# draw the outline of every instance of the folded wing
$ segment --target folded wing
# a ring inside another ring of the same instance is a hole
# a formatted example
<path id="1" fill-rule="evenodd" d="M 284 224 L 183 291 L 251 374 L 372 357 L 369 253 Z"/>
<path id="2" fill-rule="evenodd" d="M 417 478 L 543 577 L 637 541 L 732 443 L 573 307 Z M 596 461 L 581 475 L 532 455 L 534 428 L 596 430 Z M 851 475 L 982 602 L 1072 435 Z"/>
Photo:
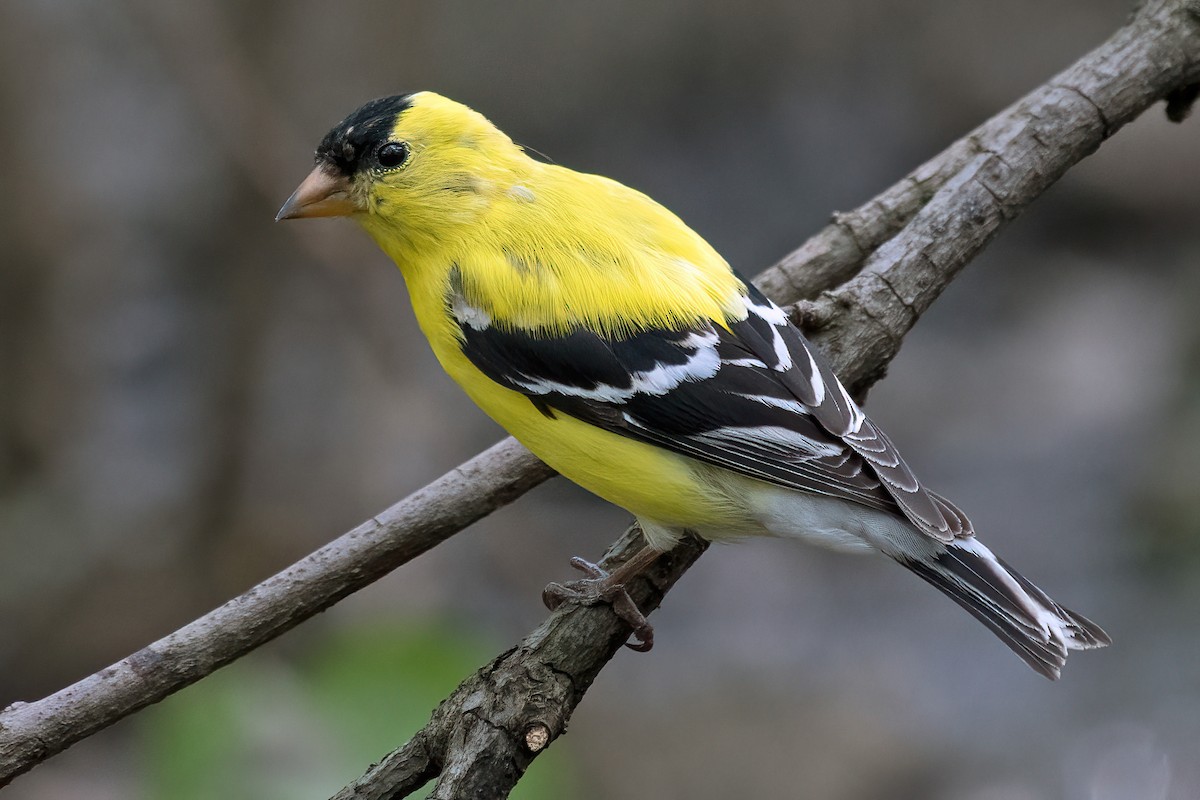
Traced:
<path id="1" fill-rule="evenodd" d="M 790 488 L 841 498 L 908 517 L 919 529 L 945 543 L 970 534 L 970 524 L 957 508 L 922 487 L 886 436 L 859 410 L 823 359 L 776 306 L 747 284 L 746 317 L 719 325 L 709 321 L 684 329 L 649 329 L 621 337 L 609 336 L 582 327 L 557 335 L 492 325 L 489 316 L 459 295 L 448 300 L 461 329 L 463 353 L 489 378 L 524 395 L 546 415 L 566 414 L 602 428 L 765 481 Z"/>

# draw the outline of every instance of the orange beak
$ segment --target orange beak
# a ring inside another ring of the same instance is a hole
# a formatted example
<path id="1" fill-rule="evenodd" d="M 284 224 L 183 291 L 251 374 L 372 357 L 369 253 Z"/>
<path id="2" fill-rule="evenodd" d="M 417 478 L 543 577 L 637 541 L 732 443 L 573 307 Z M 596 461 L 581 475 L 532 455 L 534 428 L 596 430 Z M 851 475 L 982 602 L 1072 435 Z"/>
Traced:
<path id="1" fill-rule="evenodd" d="M 319 163 L 283 205 L 276 217 L 276 221 L 300 218 L 347 216 L 362 210 L 352 197 L 352 186 L 349 178 L 337 173 L 332 167 Z"/>

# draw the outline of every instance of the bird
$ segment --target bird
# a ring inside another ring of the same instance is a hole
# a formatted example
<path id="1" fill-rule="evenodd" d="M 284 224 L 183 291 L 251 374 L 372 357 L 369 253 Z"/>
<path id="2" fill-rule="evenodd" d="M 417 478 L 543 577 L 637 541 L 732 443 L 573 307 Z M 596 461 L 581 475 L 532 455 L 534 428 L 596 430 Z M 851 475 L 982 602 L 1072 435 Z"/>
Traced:
<path id="1" fill-rule="evenodd" d="M 317 146 L 313 168 L 275 218 L 349 217 L 399 266 L 418 323 L 442 367 L 483 411 L 561 475 L 635 515 L 646 546 L 611 573 L 580 558 L 571 561 L 587 578 L 547 587 L 546 603 L 609 601 L 632 629 L 634 649 L 650 649 L 654 632 L 625 592 L 625 583 L 688 533 L 713 541 L 760 535 L 806 540 L 838 550 L 882 553 L 940 590 L 982 622 L 1035 671 L 1055 680 L 1070 650 L 1103 647 L 1112 641 L 1100 627 L 1060 605 L 980 543 L 966 514 L 920 482 L 886 434 L 861 410 L 821 354 L 783 312 L 676 215 L 644 194 L 613 180 L 535 159 L 482 114 L 435 92 L 425 91 L 372 99 L 334 126 Z"/>

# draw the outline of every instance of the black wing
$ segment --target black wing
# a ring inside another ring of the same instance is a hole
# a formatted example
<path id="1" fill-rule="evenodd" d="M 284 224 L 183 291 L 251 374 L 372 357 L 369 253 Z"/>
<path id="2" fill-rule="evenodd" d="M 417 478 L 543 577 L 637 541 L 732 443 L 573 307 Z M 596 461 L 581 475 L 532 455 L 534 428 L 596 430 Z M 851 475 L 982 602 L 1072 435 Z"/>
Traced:
<path id="1" fill-rule="evenodd" d="M 528 397 L 546 415 L 564 413 L 610 431 L 778 485 L 850 500 L 867 506 L 904 515 L 925 532 L 944 542 L 970 533 L 969 521 L 948 502 L 924 490 L 887 438 L 853 402 L 825 362 L 776 306 L 747 283 L 747 317 L 726 327 L 708 323 L 682 330 L 652 329 L 616 339 L 580 327 L 564 335 L 550 336 L 491 325 L 486 314 L 470 307 L 461 295 L 450 298 L 450 309 L 460 324 L 463 353 L 489 378 Z"/>

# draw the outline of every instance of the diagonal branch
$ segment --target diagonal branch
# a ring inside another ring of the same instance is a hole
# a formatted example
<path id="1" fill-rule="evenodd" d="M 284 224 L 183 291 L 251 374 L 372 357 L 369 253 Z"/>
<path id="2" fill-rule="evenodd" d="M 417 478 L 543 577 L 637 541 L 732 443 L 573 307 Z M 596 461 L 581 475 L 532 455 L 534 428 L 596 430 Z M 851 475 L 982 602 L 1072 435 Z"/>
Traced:
<path id="1" fill-rule="evenodd" d="M 14 703 L 0 713 L 0 785 L 80 740 L 130 714 L 164 698 L 251 651 L 428 550 L 552 476 L 554 472 L 511 438 L 504 440 L 298 562 L 209 613 L 122 660 L 46 698 L 32 703 Z"/>
<path id="2" fill-rule="evenodd" d="M 782 304 L 806 299 L 795 312 L 853 389 L 860 393 L 881 377 L 907 331 L 960 270 L 1010 220 L 1075 163 L 1151 104 L 1200 81 L 1200 0 L 1150 0 L 1109 41 L 860 208 L 843 214 L 759 279 L 759 285 Z M 548 478 L 552 471 L 508 439 L 241 596 L 131 656 L 41 701 L 15 704 L 0 712 L 0 786 L 83 738 L 213 672 L 414 557 Z M 519 645 L 480 670 L 443 703 L 426 729 L 338 797 L 399 797 L 441 774 L 434 797 L 505 796 L 535 755 L 564 730 L 566 721 L 596 675 L 629 633 L 607 607 L 560 609 Z M 651 609 L 705 547 L 689 540 L 658 561 L 631 587 L 635 601 Z M 614 545 L 610 560 L 620 562 L 638 547 L 635 530 Z"/>

